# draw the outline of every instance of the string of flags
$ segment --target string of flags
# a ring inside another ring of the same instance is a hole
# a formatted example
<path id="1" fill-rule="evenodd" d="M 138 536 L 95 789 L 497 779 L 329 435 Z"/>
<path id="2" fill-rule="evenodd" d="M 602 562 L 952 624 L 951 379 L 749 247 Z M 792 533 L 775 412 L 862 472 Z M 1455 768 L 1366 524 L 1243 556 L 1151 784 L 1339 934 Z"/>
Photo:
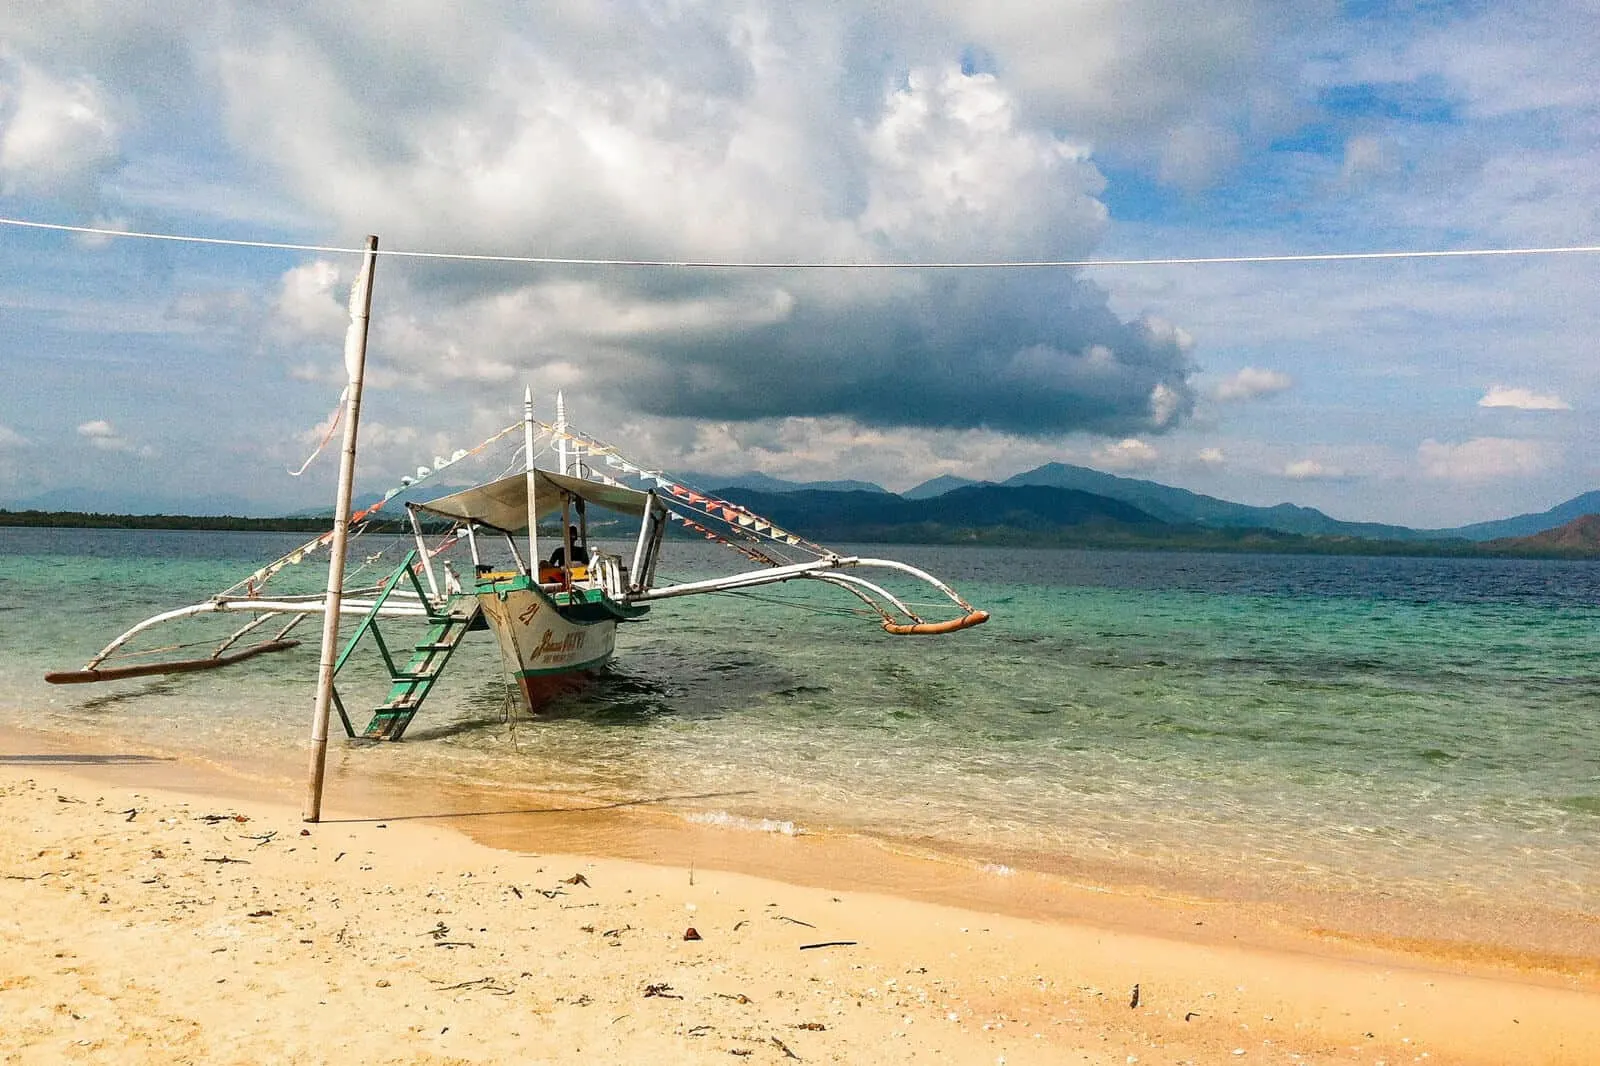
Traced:
<path id="1" fill-rule="evenodd" d="M 736 503 L 696 491 L 669 478 L 664 472 L 644 467 L 622 456 L 616 448 L 586 435 L 538 423 L 556 439 L 564 439 L 584 444 L 590 455 L 599 457 L 607 466 L 651 483 L 709 517 L 720 520 L 732 527 L 822 555 L 828 553 L 826 549 L 776 525 L 769 520 Z M 680 522 L 690 523 L 684 516 L 673 514 Z"/>
<path id="2" fill-rule="evenodd" d="M 522 429 L 522 423 L 518 422 L 499 431 L 470 449 L 457 449 L 449 457 L 435 456 L 432 466 L 418 466 L 415 475 L 402 476 L 399 484 L 388 489 L 380 500 L 365 508 L 351 513 L 348 525 L 355 526 L 382 509 L 393 498 L 466 458 L 476 455 L 509 434 Z M 218 595 L 219 600 L 241 592 L 250 597 L 257 596 L 267 581 L 285 568 L 299 564 L 322 548 L 332 544 L 333 533 L 330 529 L 262 568 Z"/>
<path id="3" fill-rule="evenodd" d="M 624 457 L 615 447 L 583 434 L 538 421 L 533 423 L 553 440 L 569 440 L 583 445 L 589 457 L 597 457 L 608 467 L 653 485 L 678 501 L 679 506 L 720 522 L 749 543 L 736 543 L 697 520 L 669 506 L 667 514 L 690 530 L 729 547 L 760 565 L 778 566 L 782 563 L 759 548 L 761 538 L 821 555 L 828 554 L 828 550 L 781 527 L 737 503 L 698 491 L 669 478 L 665 472 L 645 467 Z M 502 429 L 470 449 L 458 449 L 449 456 L 435 456 L 431 466 L 418 466 L 414 475 L 404 476 L 374 504 L 350 514 L 349 525 L 356 526 L 383 509 L 389 501 L 464 459 L 478 454 L 508 435 L 524 428 L 520 421 Z M 331 529 L 263 567 L 218 595 L 219 599 L 239 594 L 256 597 L 266 583 L 280 571 L 299 564 L 333 542 Z M 322 441 L 296 474 L 302 473 L 331 438 L 338 423 L 337 410 Z M 596 470 L 594 475 L 607 484 L 619 485 L 618 480 Z"/>

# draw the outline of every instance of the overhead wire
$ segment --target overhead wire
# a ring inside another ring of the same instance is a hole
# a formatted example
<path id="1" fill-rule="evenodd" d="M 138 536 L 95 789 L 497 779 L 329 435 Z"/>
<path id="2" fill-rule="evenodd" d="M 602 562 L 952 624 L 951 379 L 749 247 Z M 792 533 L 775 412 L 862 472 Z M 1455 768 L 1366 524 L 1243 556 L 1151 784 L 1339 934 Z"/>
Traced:
<path id="1" fill-rule="evenodd" d="M 1228 265 L 1573 255 L 1600 253 L 1600 245 L 1574 245 L 1498 248 L 1385 250 L 1381 251 L 1086 259 L 905 261 L 791 261 L 663 259 L 541 256 L 377 248 L 376 254 L 384 257 L 551 266 L 728 270 L 936 270 L 1075 269 L 1165 266 Z M 152 240 L 229 247 L 331 254 L 369 255 L 369 248 L 350 246 L 272 241 L 117 229 L 0 217 L 0 226 L 4 226 L 102 237 Z"/>

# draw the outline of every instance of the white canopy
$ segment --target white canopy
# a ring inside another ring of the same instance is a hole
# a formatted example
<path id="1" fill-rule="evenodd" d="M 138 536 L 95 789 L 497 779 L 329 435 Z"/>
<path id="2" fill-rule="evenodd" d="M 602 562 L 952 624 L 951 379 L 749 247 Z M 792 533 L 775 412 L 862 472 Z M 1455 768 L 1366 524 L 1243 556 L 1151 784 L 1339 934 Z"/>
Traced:
<path id="1" fill-rule="evenodd" d="M 528 521 L 527 493 L 528 479 L 526 473 L 517 473 L 494 482 L 468 489 L 424 503 L 414 505 L 420 510 L 456 519 L 477 521 L 511 532 L 527 529 Z M 537 516 L 541 518 L 561 511 L 563 493 L 582 499 L 595 506 L 633 516 L 643 516 L 648 506 L 649 493 L 537 469 L 534 473 Z"/>

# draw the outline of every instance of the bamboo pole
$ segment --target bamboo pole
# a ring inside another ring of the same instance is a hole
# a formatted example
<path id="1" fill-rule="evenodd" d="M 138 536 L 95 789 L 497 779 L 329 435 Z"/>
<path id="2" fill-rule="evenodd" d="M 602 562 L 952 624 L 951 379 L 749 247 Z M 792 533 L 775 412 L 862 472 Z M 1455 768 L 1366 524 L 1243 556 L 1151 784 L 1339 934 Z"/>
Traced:
<path id="1" fill-rule="evenodd" d="M 348 382 L 343 443 L 335 509 L 318 680 L 312 727 L 309 776 L 303 819 L 314 823 L 320 821 L 334 672 L 339 640 L 340 614 L 353 490 L 357 436 L 378 238 L 369 234 L 361 270 L 351 291 L 349 324 L 344 351 Z"/>

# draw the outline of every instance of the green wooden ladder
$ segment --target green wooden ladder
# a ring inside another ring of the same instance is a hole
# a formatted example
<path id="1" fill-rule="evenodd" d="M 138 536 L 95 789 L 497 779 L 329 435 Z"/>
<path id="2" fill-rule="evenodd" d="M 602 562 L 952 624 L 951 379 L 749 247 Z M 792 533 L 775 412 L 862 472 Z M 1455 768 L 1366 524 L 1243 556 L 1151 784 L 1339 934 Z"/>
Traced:
<path id="1" fill-rule="evenodd" d="M 482 610 L 475 596 L 462 594 L 451 595 L 441 609 L 436 609 L 421 586 L 415 563 L 417 552 L 413 549 L 385 582 L 371 609 L 356 627 L 335 664 L 335 676 L 349 658 L 363 637 L 370 632 L 390 677 L 391 686 L 385 703 L 376 709 L 361 736 L 366 739 L 399 740 L 466 635 L 478 620 Z M 416 643 L 404 666 L 398 666 L 377 622 L 383 605 L 403 580 L 408 580 L 427 610 L 428 629 L 422 640 Z M 334 702 L 349 737 L 356 734 L 335 688 Z"/>

